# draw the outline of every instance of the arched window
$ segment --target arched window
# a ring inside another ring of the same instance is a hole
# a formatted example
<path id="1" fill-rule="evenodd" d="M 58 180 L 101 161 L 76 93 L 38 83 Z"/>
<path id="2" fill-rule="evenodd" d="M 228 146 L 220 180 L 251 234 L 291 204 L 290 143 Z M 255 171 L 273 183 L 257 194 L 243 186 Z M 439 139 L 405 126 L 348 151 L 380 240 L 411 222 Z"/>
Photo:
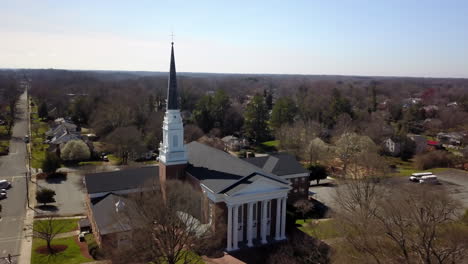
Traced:
<path id="1" fill-rule="evenodd" d="M 178 147 L 178 139 L 177 135 L 174 135 L 173 138 L 173 145 L 174 147 Z"/>

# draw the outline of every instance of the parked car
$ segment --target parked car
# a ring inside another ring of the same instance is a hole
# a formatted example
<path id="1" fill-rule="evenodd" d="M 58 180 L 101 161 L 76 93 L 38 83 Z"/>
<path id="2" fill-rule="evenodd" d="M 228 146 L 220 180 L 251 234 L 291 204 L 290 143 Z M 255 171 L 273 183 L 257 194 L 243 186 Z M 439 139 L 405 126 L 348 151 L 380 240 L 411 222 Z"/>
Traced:
<path id="1" fill-rule="evenodd" d="M 9 189 L 11 187 L 11 183 L 9 181 L 5 180 L 0 180 L 0 189 Z"/>
<path id="2" fill-rule="evenodd" d="M 436 175 L 429 175 L 427 176 L 422 176 L 419 182 L 419 183 L 423 184 L 421 183 L 432 184 L 437 184 L 439 183 L 438 179 Z"/>
<path id="3" fill-rule="evenodd" d="M 1 192 L 0 190 L 0 199 L 4 199 L 7 198 L 7 193 L 5 192 Z"/>
<path id="4" fill-rule="evenodd" d="M 29 143 L 29 135 L 25 135 L 23 140 L 24 140 L 25 143 Z"/>
<path id="5" fill-rule="evenodd" d="M 413 182 L 420 183 L 430 183 L 435 184 L 439 183 L 438 179 L 436 175 L 432 174 L 432 172 L 423 172 L 421 173 L 414 173 L 410 176 L 409 180 Z"/>
<path id="6" fill-rule="evenodd" d="M 89 233 L 88 231 L 82 231 L 84 232 L 80 232 L 79 235 L 79 240 L 80 242 L 84 242 L 85 240 L 85 235 Z"/>
<path id="7" fill-rule="evenodd" d="M 107 155 L 106 155 L 102 157 L 102 160 L 106 162 L 110 161 L 109 160 Z"/>
<path id="8" fill-rule="evenodd" d="M 413 182 L 417 182 L 419 183 L 421 179 L 421 177 L 426 176 L 433 175 L 433 173 L 431 172 L 422 172 L 420 173 L 415 173 L 411 174 L 411 177 L 410 175 L 409 180 Z"/>

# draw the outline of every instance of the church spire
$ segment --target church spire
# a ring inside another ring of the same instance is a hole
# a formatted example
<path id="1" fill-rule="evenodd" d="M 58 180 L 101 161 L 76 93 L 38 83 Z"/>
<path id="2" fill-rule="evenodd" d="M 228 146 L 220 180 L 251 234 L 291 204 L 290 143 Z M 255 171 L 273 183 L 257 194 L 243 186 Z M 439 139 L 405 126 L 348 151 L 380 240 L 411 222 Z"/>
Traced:
<path id="1" fill-rule="evenodd" d="M 178 109 L 178 102 L 177 85 L 176 70 L 175 66 L 174 49 L 173 45 L 174 43 L 172 41 L 171 46 L 171 54 L 170 69 L 168 85 L 167 100 L 167 110 L 173 110 Z"/>

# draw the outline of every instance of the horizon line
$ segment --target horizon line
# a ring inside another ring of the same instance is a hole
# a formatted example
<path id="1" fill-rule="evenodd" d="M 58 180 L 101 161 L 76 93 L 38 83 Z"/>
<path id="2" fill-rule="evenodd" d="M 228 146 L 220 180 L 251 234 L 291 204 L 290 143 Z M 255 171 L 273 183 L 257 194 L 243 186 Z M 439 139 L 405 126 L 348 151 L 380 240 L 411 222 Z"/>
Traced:
<path id="1" fill-rule="evenodd" d="M 353 77 L 376 78 L 401 78 L 424 79 L 451 79 L 468 80 L 468 77 L 445 77 L 423 76 L 397 75 L 366 75 L 334 74 L 312 74 L 290 73 L 250 73 L 228 72 L 205 72 L 178 71 L 177 74 L 208 74 L 231 75 L 272 75 L 301 76 L 318 76 L 341 77 Z M 0 67 L 0 70 L 54 70 L 92 72 L 129 72 L 160 73 L 169 73 L 169 71 L 162 71 L 140 70 L 114 70 L 92 69 L 51 68 L 4 68 Z"/>

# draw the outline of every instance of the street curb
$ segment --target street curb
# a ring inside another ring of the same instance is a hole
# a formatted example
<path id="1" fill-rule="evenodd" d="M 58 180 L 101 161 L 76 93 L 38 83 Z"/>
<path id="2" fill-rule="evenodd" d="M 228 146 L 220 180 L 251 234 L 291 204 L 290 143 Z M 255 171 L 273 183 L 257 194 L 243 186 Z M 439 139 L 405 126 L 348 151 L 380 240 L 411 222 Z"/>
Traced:
<path id="1" fill-rule="evenodd" d="M 27 185 L 29 186 L 29 190 L 28 195 L 29 203 L 26 209 L 26 213 L 24 221 L 23 230 L 23 239 L 21 240 L 20 255 L 18 259 L 18 264 L 30 264 L 31 260 L 32 247 L 33 235 L 33 224 L 35 211 L 33 209 L 35 205 L 36 181 L 36 176 L 32 172 L 30 166 L 31 153 L 30 148 L 30 144 L 27 144 L 27 153 L 28 157 L 27 162 L 27 170 L 30 177 L 30 181 L 26 176 Z M 28 118 L 28 129 L 30 137 L 31 127 L 30 112 L 29 107 L 30 105 L 29 96 L 27 96 Z"/>

